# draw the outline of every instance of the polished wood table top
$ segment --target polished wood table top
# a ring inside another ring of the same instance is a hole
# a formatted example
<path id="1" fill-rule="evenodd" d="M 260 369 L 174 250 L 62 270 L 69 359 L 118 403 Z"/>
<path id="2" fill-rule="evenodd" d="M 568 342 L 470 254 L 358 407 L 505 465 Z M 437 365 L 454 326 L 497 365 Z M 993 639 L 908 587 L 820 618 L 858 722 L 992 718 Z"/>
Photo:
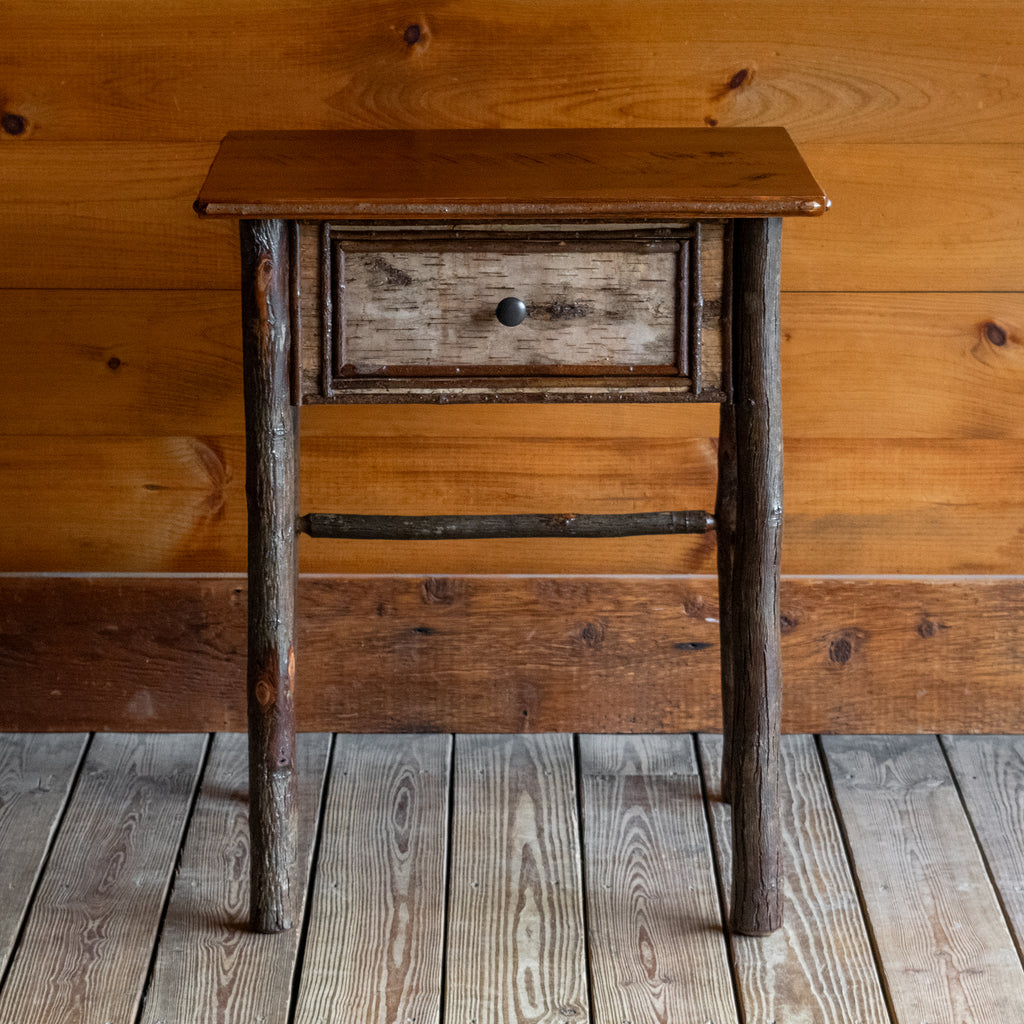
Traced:
<path id="1" fill-rule="evenodd" d="M 583 218 L 605 220 L 659 217 L 766 217 L 822 214 L 829 204 L 784 128 L 640 128 L 636 129 L 507 129 L 236 132 L 225 137 L 194 207 L 201 215 L 240 218 L 289 218 L 503 220 Z"/>

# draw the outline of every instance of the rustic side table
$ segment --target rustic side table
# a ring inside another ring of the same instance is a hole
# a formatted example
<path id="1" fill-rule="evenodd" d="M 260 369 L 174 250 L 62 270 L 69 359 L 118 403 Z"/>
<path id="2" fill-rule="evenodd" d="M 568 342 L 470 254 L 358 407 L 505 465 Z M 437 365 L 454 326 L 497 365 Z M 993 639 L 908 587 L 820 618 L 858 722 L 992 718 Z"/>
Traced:
<path id="1" fill-rule="evenodd" d="M 734 864 L 731 927 L 742 934 L 768 934 L 781 924 L 778 756 L 780 722 L 779 565 L 783 507 L 778 315 L 781 217 L 822 214 L 829 205 L 784 129 L 760 128 L 277 132 L 234 133 L 225 137 L 195 206 L 200 215 L 240 220 L 249 521 L 248 681 L 252 849 L 252 927 L 263 932 L 291 927 L 295 860 L 294 604 L 297 536 L 368 538 L 602 536 L 717 531 L 725 749 L 724 790 L 732 805 Z M 554 402 L 717 402 L 721 406 L 718 487 L 715 512 L 673 511 L 624 515 L 368 516 L 301 512 L 297 507 L 298 410 L 306 403 Z"/>

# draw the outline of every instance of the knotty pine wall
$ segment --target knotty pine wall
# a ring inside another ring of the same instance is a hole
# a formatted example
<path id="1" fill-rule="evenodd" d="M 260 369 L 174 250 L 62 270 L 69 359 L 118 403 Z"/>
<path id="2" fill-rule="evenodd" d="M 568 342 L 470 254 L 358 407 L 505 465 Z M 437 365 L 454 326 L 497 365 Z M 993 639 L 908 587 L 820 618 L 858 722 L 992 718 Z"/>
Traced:
<path id="1" fill-rule="evenodd" d="M 1024 682 L 1024 588 L 1016 577 L 1024 561 L 1024 12 L 1018 0 L 817 3 L 690 0 L 454 0 L 435 2 L 200 0 L 52 2 L 5 0 L 0 17 L 0 390 L 0 569 L 0 676 L 8 728 L 239 728 L 242 581 L 245 562 L 236 239 L 232 224 L 199 221 L 190 208 L 221 135 L 235 128 L 656 126 L 786 125 L 834 202 L 826 218 L 786 223 L 783 309 L 787 511 L 784 560 L 787 697 L 787 729 L 1024 729 L 1016 693 Z M 716 671 L 714 585 L 702 579 L 650 584 L 660 595 L 690 602 L 678 619 L 614 574 L 712 574 L 715 561 L 711 537 L 594 542 L 410 544 L 303 542 L 302 572 L 325 575 L 299 604 L 316 652 L 300 670 L 300 712 L 307 727 L 357 727 L 356 710 L 381 727 L 450 728 L 442 692 L 425 711 L 407 689 L 381 698 L 393 673 L 426 688 L 454 679 L 500 692 L 508 714 L 478 720 L 488 728 L 560 727 L 604 685 L 668 687 L 671 707 L 635 727 L 712 728 Z M 303 507 L 357 512 L 532 511 L 710 507 L 714 497 L 715 408 L 582 406 L 553 408 L 315 408 L 303 412 Z M 422 576 L 583 573 L 587 580 L 423 580 Z M 546 623 L 558 668 L 534 652 L 537 623 Z M 312 704 L 341 674 L 348 697 Z M 339 574 L 366 574 L 355 600 Z M 384 622 L 378 648 L 366 630 Z"/>

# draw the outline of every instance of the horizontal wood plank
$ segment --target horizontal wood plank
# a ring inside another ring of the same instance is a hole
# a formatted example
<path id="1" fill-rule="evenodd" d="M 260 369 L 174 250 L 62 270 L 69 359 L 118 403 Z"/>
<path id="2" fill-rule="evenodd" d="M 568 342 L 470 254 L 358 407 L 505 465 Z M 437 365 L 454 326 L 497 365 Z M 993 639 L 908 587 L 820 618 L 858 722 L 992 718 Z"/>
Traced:
<path id="1" fill-rule="evenodd" d="M 201 735 L 122 735 L 97 737 L 92 744 L 0 998 L 0 1021 L 49 1021 L 53 1020 L 128 1021 L 136 1018 L 172 875 L 208 739 Z"/>
<path id="2" fill-rule="evenodd" d="M 866 913 L 870 919 L 879 965 L 898 1024 L 955 1020 L 973 1024 L 1024 1017 L 1024 971 L 946 761 L 935 736 L 823 737 L 824 749 Z"/>
<path id="3" fill-rule="evenodd" d="M 21 925 L 28 910 L 84 753 L 88 737 L 82 734 L 0 735 L 0 848 L 3 852 L 0 862 L 0 977 L 4 973 Z"/>
<path id="4" fill-rule="evenodd" d="M 785 904 L 783 927 L 773 935 L 755 938 L 735 934 L 731 940 L 738 990 L 746 1020 L 800 1024 L 891 1024 L 864 921 L 823 768 L 812 735 L 785 736 L 781 742 L 780 771 Z M 701 735 L 699 748 L 709 796 L 720 877 L 728 880 L 732 871 L 732 841 L 729 806 L 720 799 L 722 737 Z"/>
<path id="5" fill-rule="evenodd" d="M 5 146 L 5 187 L 0 199 L 0 215 L 4 216 L 6 241 L 0 257 L 0 276 L 6 287 L 57 288 L 140 288 L 177 289 L 238 288 L 238 228 L 230 222 L 200 222 L 191 206 L 216 151 L 216 143 L 39 143 Z"/>
<path id="6" fill-rule="evenodd" d="M 1024 228 L 1024 196 L 1017 187 L 1015 164 L 1019 146 L 1011 144 L 984 144 L 977 147 L 931 144 L 833 145 L 823 143 L 804 146 L 804 156 L 833 201 L 831 213 L 812 224 L 794 219 L 787 222 L 783 247 L 783 286 L 797 291 L 1020 291 L 1022 281 L 1013 264 Z"/>
<path id="7" fill-rule="evenodd" d="M 782 295 L 784 426 L 786 438 L 1024 438 L 1024 293 L 786 293 Z M 238 433 L 242 424 L 239 291 L 9 290 L 2 292 L 0 331 L 5 340 L 5 430 L 8 435 L 219 435 Z M 431 436 L 443 442 L 452 437 L 600 437 L 713 436 L 717 431 L 717 409 L 711 406 L 674 407 L 577 405 L 571 408 L 535 406 L 526 411 L 499 407 L 306 408 L 303 412 L 303 436 Z"/>
<path id="8" fill-rule="evenodd" d="M 784 432 L 787 439 L 808 437 L 855 438 L 1019 438 L 1024 436 L 1024 293 L 825 293 L 785 293 L 782 298 Z"/>
<path id="9" fill-rule="evenodd" d="M 270 1024 L 287 1024 L 299 943 L 302 935 L 301 919 L 294 930 L 267 935 L 249 931 L 249 862 L 247 737 L 242 733 L 220 733 L 214 737 L 161 934 L 140 1024 L 176 1024 L 216 1020 L 224 1024 L 246 1024 L 256 1020 Z M 297 739 L 299 878 L 298 906 L 304 904 L 320 812 L 321 793 L 331 745 L 330 735 L 302 734 Z"/>
<path id="10" fill-rule="evenodd" d="M 231 129 L 266 127 L 577 126 L 608 124 L 786 124 L 806 139 L 1021 142 L 1024 138 L 1024 77 L 1015 0 L 897 7 L 870 1 L 831 11 L 824 21 L 802 0 L 773 3 L 769 19 L 762 4 L 744 0 L 724 11 L 714 0 L 679 5 L 669 0 L 644 3 L 644 18 L 630 17 L 612 0 L 589 4 L 584 18 L 572 0 L 488 3 L 442 2 L 425 11 L 367 0 L 347 4 L 343 20 L 330 4 L 295 9 L 268 1 L 219 0 L 215 6 L 192 0 L 164 8 L 140 7 L 126 0 L 54 10 L 28 0 L 10 0 L 5 11 L 4 85 L 8 110 L 27 119 L 23 139 L 91 139 L 99 129 L 119 139 L 216 139 Z M 250 56 L 272 38 L 273 57 L 254 65 Z"/>
<path id="11" fill-rule="evenodd" d="M 299 593 L 297 710 L 302 729 L 354 731 L 515 731 L 670 732 L 719 729 L 717 586 L 713 578 L 488 577 L 303 577 Z M 1020 660 L 1024 582 L 1014 579 L 783 579 L 784 728 L 791 732 L 891 731 L 1024 732 L 1024 709 L 1016 696 L 1024 682 Z M 0 678 L 7 686 L 30 677 L 46 683 L 22 690 L 7 710 L 7 728 L 22 730 L 144 729 L 149 730 L 244 729 L 245 578 L 9 578 L 0 579 Z M 346 687 L 336 686 L 340 666 L 344 666 Z"/>
<path id="12" fill-rule="evenodd" d="M 100 445 L 91 437 L 34 437 L 11 439 L 0 473 L 6 515 L 0 522 L 0 561 L 7 571 L 154 572 L 241 571 L 245 564 L 244 443 L 239 436 L 109 437 Z M 794 439 L 786 447 L 786 519 L 782 571 L 793 574 L 1014 574 L 1024 562 L 1023 448 L 1013 440 L 852 439 Z M 302 511 L 413 515 L 447 514 L 455 501 L 461 514 L 546 513 L 620 513 L 674 509 L 709 510 L 714 504 L 716 440 L 651 432 L 641 443 L 628 436 L 595 437 L 582 442 L 556 437 L 447 437 L 442 445 L 429 436 L 304 437 L 300 497 Z M 304 572 L 535 573 L 714 572 L 714 535 L 696 537 L 577 540 L 342 541 L 303 538 L 299 563 Z"/>
<path id="13" fill-rule="evenodd" d="M 802 147 L 807 163 L 834 203 L 824 218 L 791 218 L 785 233 L 782 282 L 785 289 L 819 291 L 1020 291 L 1014 258 L 1024 226 L 1024 197 L 1017 188 L 1018 144 L 855 144 L 822 142 Z M 231 222 L 200 221 L 190 209 L 217 147 L 203 144 L 43 142 L 5 149 L 5 189 L 0 201 L 7 242 L 0 254 L 0 274 L 7 288 L 237 288 L 237 238 Z"/>

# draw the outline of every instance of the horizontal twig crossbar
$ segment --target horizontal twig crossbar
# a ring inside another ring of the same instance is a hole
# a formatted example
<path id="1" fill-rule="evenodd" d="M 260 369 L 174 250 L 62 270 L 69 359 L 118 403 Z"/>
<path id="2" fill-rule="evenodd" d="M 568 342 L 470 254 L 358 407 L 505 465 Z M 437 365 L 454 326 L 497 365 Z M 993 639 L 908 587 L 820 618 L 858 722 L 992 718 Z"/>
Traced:
<path id="1" fill-rule="evenodd" d="M 315 513 L 300 516 L 297 521 L 298 532 L 314 537 L 340 539 L 395 540 L 511 539 L 518 538 L 607 538 L 648 535 L 703 534 L 715 528 L 715 517 L 706 511 L 665 511 L 621 514 L 526 514 L 406 516 L 400 515 L 362 515 Z"/>

